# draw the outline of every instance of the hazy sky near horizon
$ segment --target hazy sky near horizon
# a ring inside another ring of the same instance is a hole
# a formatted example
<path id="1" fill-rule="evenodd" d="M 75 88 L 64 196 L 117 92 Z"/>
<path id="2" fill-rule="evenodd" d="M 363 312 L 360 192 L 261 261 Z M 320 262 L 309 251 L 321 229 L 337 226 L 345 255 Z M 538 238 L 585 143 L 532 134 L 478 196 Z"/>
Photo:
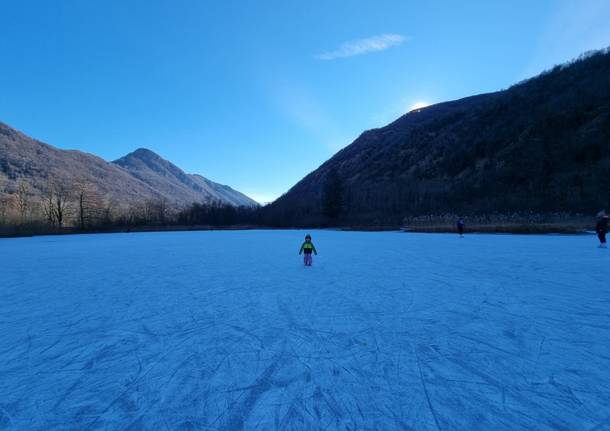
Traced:
<path id="1" fill-rule="evenodd" d="M 387 124 L 417 104 L 434 103 L 501 89 L 590 50 L 610 46 L 610 0 L 476 1 L 302 1 L 282 0 L 256 1 L 66 0 L 60 1 L 0 0 L 0 120 L 35 138 L 61 148 L 84 150 L 112 161 L 140 147 L 149 148 L 187 171 L 230 185 L 260 201 L 268 201 L 280 195 L 365 130 Z"/>

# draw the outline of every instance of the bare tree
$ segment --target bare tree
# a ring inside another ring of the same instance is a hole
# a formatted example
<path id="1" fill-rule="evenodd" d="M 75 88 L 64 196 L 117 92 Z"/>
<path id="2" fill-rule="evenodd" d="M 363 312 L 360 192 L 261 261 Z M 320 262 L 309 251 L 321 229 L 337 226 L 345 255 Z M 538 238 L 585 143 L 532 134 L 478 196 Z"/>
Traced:
<path id="1" fill-rule="evenodd" d="M 54 189 L 54 195 L 53 200 L 54 204 L 53 208 L 55 220 L 58 227 L 62 227 L 70 210 L 69 196 L 69 192 L 65 187 L 61 186 L 56 186 Z"/>
<path id="2" fill-rule="evenodd" d="M 8 210 L 9 202 L 8 197 L 5 196 L 3 192 L 4 192 L 4 185 L 6 181 L 4 176 L 0 176 L 0 225 L 2 225 L 6 224 L 6 217 Z"/>
<path id="3" fill-rule="evenodd" d="M 12 197 L 9 195 L 0 195 L 0 225 L 6 225 L 8 221 L 8 219 L 9 209 L 12 207 L 13 201 Z"/>
<path id="4" fill-rule="evenodd" d="M 96 188 L 91 183 L 81 182 L 76 186 L 76 198 L 78 222 L 81 229 L 98 224 L 104 216 L 105 210 L 102 199 Z"/>
<path id="5" fill-rule="evenodd" d="M 157 222 L 162 225 L 166 224 L 167 219 L 168 211 L 167 201 L 165 199 L 161 198 L 156 201 L 155 209 L 156 211 L 155 217 Z"/>
<path id="6" fill-rule="evenodd" d="M 49 181 L 44 192 L 42 204 L 42 211 L 48 224 L 62 227 L 66 221 L 71 209 L 70 200 L 70 194 L 67 188 L 53 181 Z"/>
<path id="7" fill-rule="evenodd" d="M 43 212 L 45 219 L 49 225 L 55 225 L 56 221 L 55 216 L 55 203 L 54 198 L 55 194 L 53 184 L 49 183 L 46 188 L 44 192 L 43 198 L 42 205 Z"/>
<path id="8" fill-rule="evenodd" d="M 133 225 L 141 224 L 146 222 L 146 218 L 147 214 L 146 205 L 138 202 L 129 206 L 127 210 L 127 220 L 128 224 Z"/>
<path id="9" fill-rule="evenodd" d="M 158 199 L 152 199 L 144 201 L 144 220 L 146 224 L 163 224 L 166 222 L 167 214 L 167 203 L 165 199 L 160 198 Z"/>
<path id="10" fill-rule="evenodd" d="M 153 220 L 154 206 L 154 200 L 150 199 L 152 200 L 146 200 L 143 205 L 143 215 L 144 223 L 147 224 L 151 224 L 152 220 Z"/>
<path id="11" fill-rule="evenodd" d="M 25 223 L 27 221 L 28 211 L 30 207 L 31 203 L 30 192 L 30 184 L 23 180 L 19 180 L 17 185 L 17 189 L 15 195 L 17 206 L 21 223 Z"/>
<path id="12" fill-rule="evenodd" d="M 100 215 L 100 223 L 105 226 L 110 226 L 113 222 L 116 215 L 116 211 L 117 203 L 111 199 L 109 201 L 108 199 L 103 202 L 102 211 Z"/>

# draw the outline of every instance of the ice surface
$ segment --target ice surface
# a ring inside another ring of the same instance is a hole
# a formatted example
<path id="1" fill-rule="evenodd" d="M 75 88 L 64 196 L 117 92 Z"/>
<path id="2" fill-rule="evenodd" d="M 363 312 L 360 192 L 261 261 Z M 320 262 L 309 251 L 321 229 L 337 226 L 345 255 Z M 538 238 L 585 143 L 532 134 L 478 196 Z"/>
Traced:
<path id="1" fill-rule="evenodd" d="M 449 235 L 312 231 L 318 254 L 311 269 L 304 267 L 298 253 L 304 231 L 234 231 L 66 236 L 0 240 L 0 429 L 46 430 L 51 429 L 199 429 L 484 430 L 610 430 L 610 250 L 597 249 L 594 236 L 559 236 Z"/>

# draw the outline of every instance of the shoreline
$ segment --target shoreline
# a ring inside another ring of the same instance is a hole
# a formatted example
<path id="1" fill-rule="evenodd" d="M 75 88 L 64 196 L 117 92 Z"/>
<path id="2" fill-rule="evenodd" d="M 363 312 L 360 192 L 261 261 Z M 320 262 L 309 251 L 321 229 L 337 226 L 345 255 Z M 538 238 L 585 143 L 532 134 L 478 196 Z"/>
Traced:
<path id="1" fill-rule="evenodd" d="M 0 230 L 0 239 L 7 238 L 21 238 L 41 236 L 55 236 L 93 234 L 138 233 L 169 232 L 214 231 L 259 230 L 288 230 L 321 229 L 342 231 L 375 232 L 393 231 L 405 233 L 434 233 L 457 234 L 455 227 L 447 225 L 399 226 L 359 226 L 313 227 L 287 226 L 283 227 L 248 225 L 220 226 L 200 225 L 188 226 L 172 225 L 170 226 L 147 226 L 89 229 L 83 230 L 75 228 L 52 229 L 46 230 L 41 228 L 31 227 L 16 228 L 4 231 Z M 527 224 L 496 224 L 467 226 L 464 234 L 528 234 L 532 235 L 553 234 L 578 235 L 591 233 L 593 229 L 585 225 L 561 224 L 552 224 L 531 225 Z"/>
<path id="2" fill-rule="evenodd" d="M 593 230 L 593 225 L 581 224 L 576 225 L 572 224 L 542 224 L 538 225 L 528 224 L 492 224 L 465 226 L 464 234 L 480 233 L 491 234 L 562 234 L 571 235 L 586 234 Z M 443 225 L 430 225 L 428 226 L 419 226 L 405 227 L 401 229 L 406 232 L 429 233 L 457 233 L 456 227 Z"/>

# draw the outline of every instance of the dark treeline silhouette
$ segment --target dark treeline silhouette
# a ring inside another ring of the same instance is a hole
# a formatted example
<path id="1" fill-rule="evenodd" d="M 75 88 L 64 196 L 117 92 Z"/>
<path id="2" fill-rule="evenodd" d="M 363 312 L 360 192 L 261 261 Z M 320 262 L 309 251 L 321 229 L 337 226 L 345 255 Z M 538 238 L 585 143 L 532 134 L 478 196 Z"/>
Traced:
<path id="1" fill-rule="evenodd" d="M 253 207 L 237 207 L 221 203 L 209 204 L 199 204 L 197 203 L 188 208 L 177 213 L 176 222 L 179 225 L 194 226 L 198 225 L 203 226 L 233 226 L 237 225 L 248 226 L 262 225 L 261 215 L 258 209 Z"/>

